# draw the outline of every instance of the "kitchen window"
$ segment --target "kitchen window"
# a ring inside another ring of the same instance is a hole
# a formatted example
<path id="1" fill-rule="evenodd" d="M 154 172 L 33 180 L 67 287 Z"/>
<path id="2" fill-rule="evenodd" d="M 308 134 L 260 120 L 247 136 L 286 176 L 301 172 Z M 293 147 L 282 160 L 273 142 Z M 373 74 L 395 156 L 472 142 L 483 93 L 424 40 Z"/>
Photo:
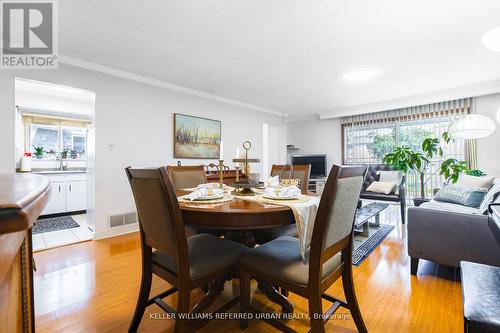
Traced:
<path id="1" fill-rule="evenodd" d="M 30 115 L 23 115 L 23 121 L 25 128 L 25 150 L 34 152 L 36 147 L 43 147 L 43 153 L 40 159 L 47 160 L 52 160 L 61 158 L 65 159 L 82 160 L 86 160 L 87 148 L 87 133 L 90 122 L 83 120 Z"/>

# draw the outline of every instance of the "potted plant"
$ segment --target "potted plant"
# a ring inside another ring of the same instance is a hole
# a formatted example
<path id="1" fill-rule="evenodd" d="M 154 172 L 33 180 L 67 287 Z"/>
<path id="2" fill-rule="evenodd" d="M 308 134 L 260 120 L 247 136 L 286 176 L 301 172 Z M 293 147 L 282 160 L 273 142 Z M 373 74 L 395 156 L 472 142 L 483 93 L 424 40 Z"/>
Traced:
<path id="1" fill-rule="evenodd" d="M 45 151 L 44 147 L 40 146 L 35 146 L 33 145 L 34 150 L 33 155 L 38 159 L 42 159 L 43 155 L 44 155 Z"/>
<path id="2" fill-rule="evenodd" d="M 425 185 L 436 172 L 444 176 L 446 180 L 456 184 L 460 173 L 466 173 L 470 175 L 475 175 L 480 176 L 485 174 L 479 170 L 469 170 L 465 161 L 460 161 L 456 159 L 450 158 L 443 161 L 439 169 L 426 178 L 428 167 L 431 161 L 434 156 L 443 156 L 443 150 L 441 141 L 437 138 L 425 138 L 421 147 L 422 152 L 417 152 L 406 146 L 398 146 L 391 152 L 384 156 L 383 162 L 392 166 L 397 170 L 403 170 L 406 174 L 409 170 L 413 170 L 419 175 L 420 181 L 420 198 L 413 198 L 416 207 L 428 200 L 425 197 Z M 442 136 L 443 143 L 448 144 L 451 140 L 448 133 L 444 132 Z"/>

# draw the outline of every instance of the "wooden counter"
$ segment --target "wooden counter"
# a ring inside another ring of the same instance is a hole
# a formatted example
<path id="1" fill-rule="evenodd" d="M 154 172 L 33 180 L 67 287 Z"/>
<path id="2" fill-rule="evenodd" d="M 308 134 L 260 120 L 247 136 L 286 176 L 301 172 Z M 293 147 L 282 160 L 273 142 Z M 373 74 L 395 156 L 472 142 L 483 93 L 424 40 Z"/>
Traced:
<path id="1" fill-rule="evenodd" d="M 0 332 L 34 332 L 33 281 L 31 231 L 32 226 L 44 208 L 48 200 L 50 188 L 48 179 L 42 176 L 29 174 L 0 174 Z"/>

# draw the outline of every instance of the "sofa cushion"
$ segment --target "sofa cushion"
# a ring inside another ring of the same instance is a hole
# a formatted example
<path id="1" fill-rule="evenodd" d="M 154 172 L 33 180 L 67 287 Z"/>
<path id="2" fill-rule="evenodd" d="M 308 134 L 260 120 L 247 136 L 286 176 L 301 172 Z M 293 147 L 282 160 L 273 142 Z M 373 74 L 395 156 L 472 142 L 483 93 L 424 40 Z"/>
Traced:
<path id="1" fill-rule="evenodd" d="M 459 179 L 458 177 L 457 185 L 461 185 L 469 187 L 478 188 L 486 188 L 488 191 L 493 185 L 494 177 L 483 176 L 481 177 L 476 176 L 472 176 L 465 174 L 460 174 Z"/>
<path id="2" fill-rule="evenodd" d="M 397 170 L 392 171 L 388 171 L 380 170 L 379 172 L 378 170 L 379 180 L 381 182 L 392 182 L 396 184 L 396 185 L 393 191 L 396 194 L 400 193 L 399 192 L 399 186 L 400 186 L 403 179 L 404 174 L 403 171 Z"/>
<path id="3" fill-rule="evenodd" d="M 435 194 L 434 200 L 443 202 L 447 202 L 454 203 L 470 207 L 479 207 L 487 191 L 485 188 L 478 188 L 461 185 L 446 185 Z"/>
<path id="4" fill-rule="evenodd" d="M 395 186 L 396 188 L 396 183 L 394 182 L 389 182 L 375 181 L 370 184 L 366 190 L 367 192 L 371 192 L 380 193 L 387 195 L 394 191 Z"/>
<path id="5" fill-rule="evenodd" d="M 499 197 L 500 191 L 500 178 L 495 178 L 493 185 L 489 191 L 488 191 L 483 200 L 479 208 L 482 214 L 486 214 L 489 204 L 495 201 Z"/>
<path id="6" fill-rule="evenodd" d="M 480 210 L 477 208 L 464 206 L 459 204 L 444 202 L 437 201 L 435 200 L 431 200 L 431 201 L 423 203 L 419 206 L 419 207 L 427 209 L 432 209 L 442 211 L 447 211 L 456 213 L 471 214 L 481 214 Z"/>

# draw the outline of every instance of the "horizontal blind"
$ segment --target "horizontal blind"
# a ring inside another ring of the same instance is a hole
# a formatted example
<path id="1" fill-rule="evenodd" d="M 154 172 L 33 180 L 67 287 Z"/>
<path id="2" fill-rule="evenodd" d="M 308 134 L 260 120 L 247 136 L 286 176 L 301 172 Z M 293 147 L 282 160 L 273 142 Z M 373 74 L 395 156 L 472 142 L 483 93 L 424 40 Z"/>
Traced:
<path id="1" fill-rule="evenodd" d="M 429 137 L 435 137 L 440 138 L 442 134 L 458 116 L 470 113 L 473 103 L 473 98 L 460 99 L 393 110 L 345 117 L 341 120 L 344 140 L 343 154 L 344 164 L 358 164 L 381 163 L 384 155 L 392 150 L 395 146 L 406 145 L 418 151 L 424 138 Z M 431 162 L 427 173 L 430 177 L 426 186 L 427 195 L 431 195 L 434 187 L 441 186 L 443 180 L 437 171 L 443 159 L 452 158 L 472 162 L 467 153 L 467 149 L 463 140 L 458 140 L 446 146 L 443 158 L 435 157 Z M 407 178 L 409 197 L 419 196 L 419 180 L 416 174 L 410 173 Z"/>

